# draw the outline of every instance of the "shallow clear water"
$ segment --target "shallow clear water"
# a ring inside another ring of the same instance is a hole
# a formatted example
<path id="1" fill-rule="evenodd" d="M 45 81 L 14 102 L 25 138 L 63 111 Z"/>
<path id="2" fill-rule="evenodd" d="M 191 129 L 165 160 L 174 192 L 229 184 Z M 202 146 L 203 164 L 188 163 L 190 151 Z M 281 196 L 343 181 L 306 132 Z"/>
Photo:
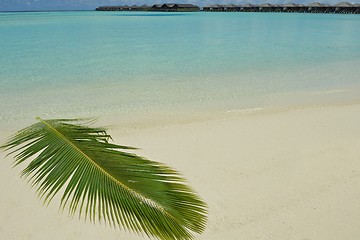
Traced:
<path id="1" fill-rule="evenodd" d="M 34 13 L 0 13 L 0 106 L 2 110 L 1 119 L 8 120 L 38 115 L 58 117 L 66 115 L 97 116 L 110 113 L 128 113 L 182 110 L 189 113 L 208 110 L 223 112 L 252 108 L 263 108 L 280 105 L 312 104 L 318 101 L 359 101 L 360 71 L 360 15 L 252 13 L 157 13 L 115 12 L 40 12 Z"/>

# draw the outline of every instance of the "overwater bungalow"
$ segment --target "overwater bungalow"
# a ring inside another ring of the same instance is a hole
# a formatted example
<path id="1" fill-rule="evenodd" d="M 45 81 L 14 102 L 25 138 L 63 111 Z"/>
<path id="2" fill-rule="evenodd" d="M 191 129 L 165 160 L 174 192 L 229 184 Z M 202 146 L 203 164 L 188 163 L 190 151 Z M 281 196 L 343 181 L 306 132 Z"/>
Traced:
<path id="1" fill-rule="evenodd" d="M 206 11 L 219 12 L 224 11 L 224 5 L 214 4 L 212 5 L 210 5 L 203 8 L 205 12 Z"/>
<path id="2" fill-rule="evenodd" d="M 355 9 L 356 9 L 354 13 L 356 14 L 360 14 L 360 4 L 356 4 L 354 5 Z"/>
<path id="3" fill-rule="evenodd" d="M 303 5 L 304 4 L 299 4 L 299 10 L 300 8 L 299 12 L 302 13 L 306 13 L 307 11 L 307 6 Z"/>
<path id="4" fill-rule="evenodd" d="M 196 5 L 192 4 L 175 4 L 178 6 L 178 10 L 185 11 L 200 11 L 200 7 Z"/>
<path id="5" fill-rule="evenodd" d="M 291 2 L 289 3 L 285 3 L 287 4 L 279 5 L 283 8 L 280 10 L 283 12 L 300 12 L 304 9 L 300 9 L 303 8 L 299 5 Z"/>
<path id="6" fill-rule="evenodd" d="M 126 5 L 122 6 L 120 6 L 120 10 L 123 11 L 128 11 L 132 8 L 130 6 Z"/>
<path id="7" fill-rule="evenodd" d="M 283 8 L 281 4 L 276 4 L 272 5 L 274 6 L 274 11 L 272 12 L 282 12 L 282 8 Z"/>
<path id="8" fill-rule="evenodd" d="M 139 11 L 139 6 L 135 5 L 131 5 L 133 6 L 129 6 L 129 11 Z"/>
<path id="9" fill-rule="evenodd" d="M 347 14 L 349 13 L 356 12 L 356 6 L 351 4 L 347 2 L 342 2 L 334 5 L 335 9 L 334 12 L 337 13 Z"/>
<path id="10" fill-rule="evenodd" d="M 264 3 L 264 4 L 259 5 L 259 12 L 274 12 L 276 10 L 276 6 L 273 5 L 268 3 Z"/>
<path id="11" fill-rule="evenodd" d="M 224 5 L 220 5 L 219 3 L 218 7 L 218 11 L 223 12 L 225 11 L 225 6 Z"/>
<path id="12" fill-rule="evenodd" d="M 211 4 L 213 5 L 209 5 L 203 8 L 203 11 L 218 12 L 222 11 L 220 10 L 223 9 L 223 5 L 215 4 Z"/>
<path id="13" fill-rule="evenodd" d="M 210 11 L 208 12 L 213 11 L 214 11 L 214 6 L 216 5 L 208 5 L 203 7 L 203 11 Z"/>
<path id="14" fill-rule="evenodd" d="M 161 8 L 162 4 L 154 4 L 151 8 L 152 11 L 159 11 Z"/>
<path id="15" fill-rule="evenodd" d="M 216 11 L 215 10 L 217 6 L 216 4 L 214 5 L 210 5 L 203 7 L 203 11 L 210 11 L 208 12 L 212 11 Z"/>
<path id="16" fill-rule="evenodd" d="M 233 4 L 228 4 L 224 5 L 224 11 L 231 12 L 235 12 L 237 10 L 237 6 Z"/>
<path id="17" fill-rule="evenodd" d="M 331 10 L 331 6 L 328 6 L 324 4 L 322 4 L 318 2 L 314 2 L 308 5 L 307 6 L 307 12 L 312 13 L 324 13 L 329 12 L 329 7 Z"/>
<path id="18" fill-rule="evenodd" d="M 138 7 L 139 11 L 145 11 L 150 9 L 152 7 L 145 4 L 143 5 L 142 5 Z"/>
<path id="19" fill-rule="evenodd" d="M 177 4 L 164 4 L 160 7 L 161 9 L 161 11 L 174 11 L 175 9 L 175 5 Z"/>
<path id="20" fill-rule="evenodd" d="M 248 4 L 243 4 L 240 9 L 242 9 L 239 11 L 246 12 L 254 12 L 258 10 L 258 5 Z"/>

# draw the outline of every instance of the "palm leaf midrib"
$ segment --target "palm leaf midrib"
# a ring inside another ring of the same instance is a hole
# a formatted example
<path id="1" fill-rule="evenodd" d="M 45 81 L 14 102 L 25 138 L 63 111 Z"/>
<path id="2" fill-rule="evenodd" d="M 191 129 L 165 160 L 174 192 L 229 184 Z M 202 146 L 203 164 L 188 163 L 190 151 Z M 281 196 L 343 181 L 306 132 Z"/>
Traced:
<path id="1" fill-rule="evenodd" d="M 206 224 L 207 206 L 185 182 L 178 172 L 162 164 L 128 152 L 124 149 L 135 149 L 131 147 L 114 144 L 108 142 L 111 137 L 103 127 L 90 127 L 87 119 L 54 119 L 44 120 L 38 117 L 39 122 L 21 130 L 0 148 L 7 150 L 14 149 L 16 166 L 29 159 L 30 163 L 22 172 L 21 176 L 30 177 L 33 186 L 37 185 L 40 199 L 46 195 L 45 202 L 50 201 L 62 187 L 66 188 L 61 199 L 60 206 L 63 210 L 68 205 L 71 216 L 79 209 L 79 218 L 85 210 L 85 218 L 95 222 L 97 216 L 99 221 L 109 222 L 111 226 L 117 226 L 164 240 L 173 239 L 194 239 L 192 232 L 202 233 Z"/>
<path id="2" fill-rule="evenodd" d="M 59 131 L 46 121 L 38 117 L 37 119 L 41 122 L 49 129 L 53 132 L 60 138 L 67 143 L 77 151 L 83 156 L 105 175 L 125 189 L 129 192 L 135 197 L 139 199 L 140 201 L 145 202 L 151 206 L 159 210 L 170 217 L 175 221 L 177 222 L 179 221 L 163 208 L 163 207 L 153 200 L 148 198 L 140 193 L 130 188 L 125 184 L 114 177 L 106 171 L 99 165 L 73 142 L 66 137 Z"/>

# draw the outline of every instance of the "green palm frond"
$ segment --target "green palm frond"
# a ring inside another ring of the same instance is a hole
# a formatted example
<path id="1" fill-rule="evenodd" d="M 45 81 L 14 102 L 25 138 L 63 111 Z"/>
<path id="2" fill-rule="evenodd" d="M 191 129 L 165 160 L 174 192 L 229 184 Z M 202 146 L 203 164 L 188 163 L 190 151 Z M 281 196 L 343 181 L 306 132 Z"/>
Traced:
<path id="1" fill-rule="evenodd" d="M 163 239 L 193 239 L 193 232 L 200 233 L 204 230 L 206 223 L 207 208 L 205 203 L 186 185 L 185 181 L 177 172 L 162 164 L 124 151 L 133 147 L 117 145 L 109 142 L 111 138 L 104 128 L 94 128 L 87 126 L 83 120 L 71 119 L 64 119 L 44 120 L 36 118 L 40 121 L 20 131 L 0 148 L 12 151 L 8 154 L 15 154 L 15 166 L 30 158 L 30 163 L 22 172 L 22 176 L 28 177 L 32 185 L 36 186 L 40 196 L 46 202 L 50 202 L 57 193 L 62 189 L 61 208 L 67 207 L 71 215 L 78 214 L 94 222 L 105 222 L 115 227 L 119 227 Z"/>

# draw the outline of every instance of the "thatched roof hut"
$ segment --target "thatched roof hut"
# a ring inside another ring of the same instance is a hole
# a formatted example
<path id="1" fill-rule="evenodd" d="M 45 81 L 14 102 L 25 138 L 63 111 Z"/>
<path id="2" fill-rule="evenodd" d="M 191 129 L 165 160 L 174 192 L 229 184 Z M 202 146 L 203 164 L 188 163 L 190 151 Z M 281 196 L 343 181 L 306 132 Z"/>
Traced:
<path id="1" fill-rule="evenodd" d="M 237 7 L 236 5 L 232 4 L 227 4 L 225 5 L 224 6 L 224 11 L 236 11 Z"/>
<path id="2" fill-rule="evenodd" d="M 152 7 L 150 6 L 149 6 L 145 4 L 140 6 L 139 5 L 139 9 L 144 10 L 150 9 Z"/>
<path id="3" fill-rule="evenodd" d="M 280 6 L 282 7 L 281 11 L 286 12 L 299 12 L 305 9 L 301 9 L 304 8 L 298 4 L 297 4 L 290 2 L 291 3 L 287 3 Z"/>
<path id="4" fill-rule="evenodd" d="M 314 2 L 310 4 L 306 7 L 308 7 L 307 11 L 313 13 L 320 13 L 331 12 L 331 8 L 332 8 L 330 5 L 328 6 L 324 4 L 322 4 L 318 2 Z"/>
<path id="5" fill-rule="evenodd" d="M 354 7 L 354 5 L 348 2 L 341 2 L 334 5 L 336 7 Z"/>
<path id="6" fill-rule="evenodd" d="M 242 4 L 240 8 L 240 11 L 246 12 L 250 12 L 257 11 L 258 9 L 258 5 L 257 5 L 246 3 L 247 4 Z"/>
<path id="7" fill-rule="evenodd" d="M 154 9 L 160 9 L 162 6 L 162 4 L 155 4 L 151 7 Z"/>
<path id="8" fill-rule="evenodd" d="M 260 5 L 259 6 L 259 11 L 264 12 L 271 12 L 275 10 L 275 6 L 269 3 L 264 3 Z"/>
<path id="9" fill-rule="evenodd" d="M 162 4 L 161 8 L 166 9 L 175 8 L 173 7 L 177 4 L 173 3 L 166 3 Z"/>
<path id="10" fill-rule="evenodd" d="M 324 7 L 324 4 L 322 4 L 318 2 L 315 2 L 311 3 L 307 6 L 310 7 Z"/>
<path id="11" fill-rule="evenodd" d="M 255 5 L 247 3 L 248 4 L 243 4 L 240 6 L 250 8 L 251 7 L 258 6 L 256 5 Z"/>
<path id="12" fill-rule="evenodd" d="M 175 4 L 178 6 L 184 8 L 195 8 L 199 6 L 192 4 L 191 4 Z"/>
<path id="13" fill-rule="evenodd" d="M 214 5 L 210 5 L 210 11 L 212 11 L 221 12 L 225 10 L 225 5 L 217 4 L 212 4 Z"/>
<path id="14" fill-rule="evenodd" d="M 281 6 L 285 7 L 298 7 L 298 5 L 294 3 L 290 2 L 291 3 L 286 3 Z"/>
<path id="15" fill-rule="evenodd" d="M 264 4 L 260 4 L 259 7 L 272 7 L 275 6 L 269 3 L 262 3 Z"/>
<path id="16" fill-rule="evenodd" d="M 211 5 L 212 12 L 213 11 L 223 11 L 224 9 L 224 5 L 214 4 L 215 5 Z"/>
<path id="17" fill-rule="evenodd" d="M 204 11 L 218 11 L 220 6 L 221 5 L 216 4 L 213 4 L 205 6 L 203 8 Z"/>
<path id="18" fill-rule="evenodd" d="M 335 13 L 357 13 L 357 7 L 354 5 L 350 3 L 346 2 L 341 2 L 339 3 L 334 5 L 335 9 Z"/>
<path id="19" fill-rule="evenodd" d="M 203 7 L 203 11 L 210 11 L 211 10 L 211 6 L 213 5 L 208 5 Z"/>
<path id="20" fill-rule="evenodd" d="M 200 9 L 197 5 L 191 4 L 176 4 L 172 7 L 175 8 L 178 10 L 176 11 L 200 11 Z"/>

